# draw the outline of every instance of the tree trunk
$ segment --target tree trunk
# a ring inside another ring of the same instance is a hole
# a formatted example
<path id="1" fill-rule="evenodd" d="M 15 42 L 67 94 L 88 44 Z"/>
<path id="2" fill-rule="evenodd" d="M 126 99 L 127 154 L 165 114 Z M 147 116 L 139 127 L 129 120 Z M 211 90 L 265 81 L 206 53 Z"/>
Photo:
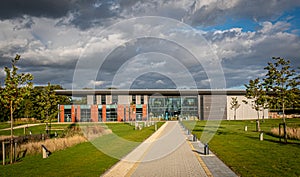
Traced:
<path id="1" fill-rule="evenodd" d="M 287 143 L 287 132 L 286 131 L 287 127 L 285 117 L 285 105 L 283 100 L 282 107 L 283 116 L 284 130 L 284 142 Z"/>
<path id="2" fill-rule="evenodd" d="M 13 112 L 12 103 L 12 99 L 10 102 L 10 109 L 11 123 L 11 133 L 10 148 L 10 162 L 12 165 L 13 161 Z"/>
<path id="3" fill-rule="evenodd" d="M 234 120 L 236 120 L 236 110 L 235 108 L 234 116 Z"/>
<path id="4" fill-rule="evenodd" d="M 262 114 L 263 113 L 262 117 L 262 121 L 265 122 L 264 116 L 265 117 L 264 111 L 265 109 L 263 106 L 262 112 L 263 110 Z"/>
<path id="5" fill-rule="evenodd" d="M 256 122 L 256 131 L 260 132 L 261 131 L 260 127 L 259 114 L 259 110 L 257 110 L 257 117 L 258 115 Z"/>

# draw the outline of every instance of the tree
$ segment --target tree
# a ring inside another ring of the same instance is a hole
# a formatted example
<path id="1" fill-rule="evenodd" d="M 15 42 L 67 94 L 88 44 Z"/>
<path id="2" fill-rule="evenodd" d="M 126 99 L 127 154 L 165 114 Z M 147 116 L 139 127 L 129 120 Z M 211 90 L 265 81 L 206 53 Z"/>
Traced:
<path id="1" fill-rule="evenodd" d="M 260 131 L 261 129 L 260 130 L 259 112 L 266 102 L 266 93 L 263 88 L 263 86 L 259 78 L 257 78 L 253 80 L 250 80 L 248 85 L 246 84 L 245 83 L 246 91 L 246 98 L 251 99 L 251 102 L 252 108 L 256 110 L 257 112 L 257 118 L 256 131 Z M 249 103 L 249 102 L 245 100 L 242 101 L 247 104 Z"/>
<path id="2" fill-rule="evenodd" d="M 53 88 L 52 88 L 50 83 L 48 83 L 48 85 L 41 90 L 40 95 L 39 95 L 36 97 L 37 101 L 39 107 L 43 109 L 40 110 L 42 120 L 43 120 L 50 123 L 50 128 L 51 126 L 51 124 L 52 118 L 56 116 L 57 114 L 57 107 L 58 101 L 56 98 L 56 96 Z M 48 124 L 45 126 L 47 126 L 46 130 L 48 130 Z M 51 128 L 49 132 L 46 133 L 51 133 Z"/>
<path id="3" fill-rule="evenodd" d="M 20 55 L 17 54 L 15 58 L 12 61 L 12 68 L 5 67 L 6 76 L 5 81 L 5 86 L 2 91 L 2 94 L 0 95 L 1 99 L 5 106 L 7 108 L 10 110 L 11 130 L 11 151 L 10 162 L 13 163 L 13 119 L 14 121 L 13 115 L 14 111 L 18 108 L 19 104 L 23 101 L 24 97 L 29 95 L 30 93 L 29 89 L 33 86 L 31 80 L 33 80 L 33 76 L 30 74 L 18 73 L 18 67 L 16 67 L 16 63 L 20 60 Z"/>
<path id="4" fill-rule="evenodd" d="M 240 106 L 239 101 L 238 103 L 237 97 L 232 97 L 231 100 L 232 98 L 231 104 L 230 102 L 231 106 L 230 109 L 233 110 L 234 110 L 234 120 L 236 120 L 236 112 L 237 110 Z"/>
<path id="5" fill-rule="evenodd" d="M 267 67 L 263 68 L 268 71 L 267 72 L 265 80 L 264 78 L 264 83 L 266 87 L 267 91 L 271 93 L 271 97 L 272 99 L 271 103 L 278 103 L 282 111 L 283 117 L 282 116 L 284 127 L 284 138 L 286 143 L 287 141 L 286 127 L 285 112 L 286 106 L 294 100 L 295 96 L 295 90 L 297 90 L 297 86 L 299 85 L 299 81 L 294 81 L 297 80 L 296 71 L 290 67 L 290 61 L 280 57 L 273 57 L 274 63 L 270 62 L 269 62 Z"/>

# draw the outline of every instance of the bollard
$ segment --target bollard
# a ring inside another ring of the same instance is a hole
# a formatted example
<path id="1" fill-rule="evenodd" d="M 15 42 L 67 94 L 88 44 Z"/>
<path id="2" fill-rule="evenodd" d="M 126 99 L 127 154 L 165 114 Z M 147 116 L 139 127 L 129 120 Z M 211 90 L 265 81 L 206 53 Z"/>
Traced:
<path id="1" fill-rule="evenodd" d="M 157 123 L 155 121 L 155 131 L 157 131 Z"/>
<path id="2" fill-rule="evenodd" d="M 261 142 L 262 140 L 263 142 L 263 132 L 260 132 L 259 138 Z"/>
<path id="3" fill-rule="evenodd" d="M 208 143 L 206 144 L 204 144 L 204 155 L 209 155 L 209 147 Z"/>
<path id="4" fill-rule="evenodd" d="M 190 130 L 188 128 L 187 133 L 187 135 L 190 135 Z"/>
<path id="5" fill-rule="evenodd" d="M 193 134 L 193 141 L 197 141 L 197 138 L 195 134 Z"/>
<path id="6" fill-rule="evenodd" d="M 247 126 L 245 126 L 244 129 L 244 131 L 247 131 Z"/>

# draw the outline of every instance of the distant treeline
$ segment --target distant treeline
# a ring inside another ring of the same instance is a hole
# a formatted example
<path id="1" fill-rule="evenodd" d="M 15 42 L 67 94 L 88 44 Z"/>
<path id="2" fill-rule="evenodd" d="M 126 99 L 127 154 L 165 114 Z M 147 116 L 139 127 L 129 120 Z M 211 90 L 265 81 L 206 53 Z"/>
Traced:
<path id="1" fill-rule="evenodd" d="M 57 118 L 58 112 L 58 104 L 71 104 L 70 97 L 66 96 L 58 95 L 55 94 L 54 90 L 59 89 L 64 89 L 59 85 L 50 85 L 46 86 L 37 86 L 33 87 L 30 91 L 30 95 L 24 98 L 22 102 L 18 107 L 16 111 L 14 111 L 14 118 L 35 118 L 38 120 L 43 120 Z M 0 101 L 0 120 L 1 122 L 10 120 L 10 110 L 5 106 L 3 102 Z M 3 88 L 1 86 L 0 88 L 0 94 L 2 94 L 2 92 Z"/>

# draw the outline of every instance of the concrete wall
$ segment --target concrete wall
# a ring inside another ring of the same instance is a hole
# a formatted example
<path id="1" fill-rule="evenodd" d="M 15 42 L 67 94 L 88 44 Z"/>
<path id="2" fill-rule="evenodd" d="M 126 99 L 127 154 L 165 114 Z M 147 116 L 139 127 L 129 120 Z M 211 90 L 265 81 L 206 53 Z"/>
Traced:
<path id="1" fill-rule="evenodd" d="M 231 105 L 232 97 L 237 97 L 238 102 L 240 105 L 240 106 L 236 111 L 236 119 L 239 120 L 253 119 L 257 119 L 257 112 L 256 110 L 252 108 L 251 101 L 252 100 L 248 99 L 244 96 L 227 96 L 227 120 L 234 120 L 234 110 L 230 109 Z M 265 109 L 264 112 L 264 118 L 268 118 L 268 109 Z M 262 118 L 263 114 L 263 110 L 259 111 L 260 118 Z M 245 100 L 249 103 L 247 104 L 246 104 L 242 101 Z"/>
<path id="2" fill-rule="evenodd" d="M 89 105 L 93 105 L 94 103 L 94 95 L 87 95 L 87 104 Z"/>

